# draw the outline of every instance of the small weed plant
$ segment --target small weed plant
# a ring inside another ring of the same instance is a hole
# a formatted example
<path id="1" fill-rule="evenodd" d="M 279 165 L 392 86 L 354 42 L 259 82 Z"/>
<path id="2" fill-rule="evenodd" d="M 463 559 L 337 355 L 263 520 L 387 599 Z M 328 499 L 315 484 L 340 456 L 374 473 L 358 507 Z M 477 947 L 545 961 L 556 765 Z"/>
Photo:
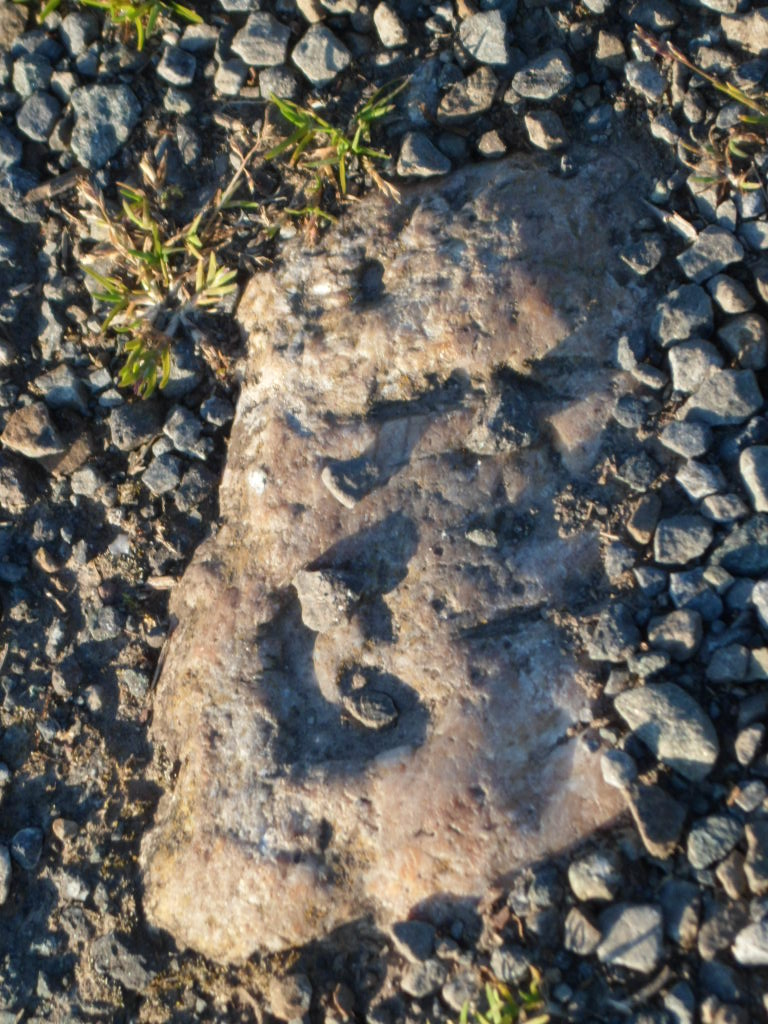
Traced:
<path id="1" fill-rule="evenodd" d="M 486 984 L 485 991 L 487 1009 L 482 1012 L 478 1010 L 470 1011 L 469 1002 L 463 1005 L 459 1019 L 459 1024 L 469 1024 L 471 1015 L 472 1024 L 549 1024 L 551 1018 L 546 1009 L 546 1003 L 541 992 L 541 974 L 532 968 L 532 980 L 528 989 L 514 992 L 506 985 L 498 981 Z"/>
<path id="2" fill-rule="evenodd" d="M 126 38 L 132 30 L 135 35 L 137 49 L 142 50 L 146 39 L 155 29 L 160 16 L 178 17 L 184 21 L 194 23 L 201 23 L 202 19 L 193 9 L 173 1 L 153 0 L 135 3 L 128 0 L 69 0 L 83 7 L 96 8 L 105 12 L 114 24 L 121 28 Z M 47 0 L 39 12 L 38 21 L 42 23 L 50 14 L 61 6 L 62 0 Z"/>
<path id="3" fill-rule="evenodd" d="M 398 198 L 397 190 L 381 176 L 374 162 L 388 160 L 388 154 L 371 146 L 371 128 L 394 110 L 394 98 L 406 87 L 407 79 L 393 88 L 388 86 L 378 90 L 354 115 L 350 128 L 346 131 L 333 126 L 313 110 L 271 94 L 271 101 L 293 128 L 289 136 L 264 155 L 266 160 L 274 160 L 286 154 L 290 165 L 314 172 L 322 185 L 322 179 L 330 181 L 343 197 L 347 194 L 350 168 L 355 163 L 370 176 L 379 189 L 394 199 Z M 309 212 L 322 213 L 317 207 L 312 207 Z"/>
<path id="4" fill-rule="evenodd" d="M 99 241 L 80 265 L 95 284 L 94 299 L 110 309 L 101 326 L 103 332 L 111 330 L 121 338 L 124 361 L 118 377 L 119 386 L 132 387 L 140 397 L 148 397 L 158 387 L 163 388 L 170 377 L 172 338 L 195 310 L 212 310 L 236 289 L 236 270 L 222 264 L 217 253 L 231 239 L 232 229 L 224 225 L 223 212 L 241 204 L 233 199 L 236 181 L 184 226 L 175 231 L 164 208 L 167 204 L 163 165 L 155 169 L 146 156 L 141 162 L 142 186 L 118 185 L 119 204 L 108 204 L 103 195 L 89 182 L 80 183 L 81 216 L 89 237 Z"/>
<path id="5" fill-rule="evenodd" d="M 727 129 L 719 129 L 715 124 L 710 128 L 706 142 L 681 143 L 691 158 L 683 161 L 697 172 L 696 179 L 700 184 L 715 186 L 723 198 L 731 187 L 741 191 L 752 191 L 764 188 L 754 157 L 765 145 L 768 134 L 768 95 L 753 96 L 731 83 L 722 81 L 714 75 L 699 68 L 680 50 L 670 42 L 663 42 L 639 26 L 635 26 L 635 30 L 641 39 L 660 57 L 677 61 L 730 100 L 741 105 L 744 109 L 736 124 Z"/>

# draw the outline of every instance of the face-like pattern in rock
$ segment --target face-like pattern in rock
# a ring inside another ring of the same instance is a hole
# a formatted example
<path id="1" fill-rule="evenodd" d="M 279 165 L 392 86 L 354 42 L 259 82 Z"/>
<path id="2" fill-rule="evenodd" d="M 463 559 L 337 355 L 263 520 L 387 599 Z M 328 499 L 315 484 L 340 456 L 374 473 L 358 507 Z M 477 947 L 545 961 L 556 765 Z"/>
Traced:
<path id="1" fill-rule="evenodd" d="M 400 207 L 375 198 L 355 206 L 315 249 L 299 238 L 287 245 L 276 268 L 251 280 L 238 311 L 248 338 L 248 359 L 220 495 L 222 527 L 197 553 L 173 601 L 176 621 L 155 701 L 153 736 L 179 770 L 142 850 L 148 919 L 211 957 L 228 960 L 302 943 L 364 914 L 383 920 L 427 911 L 432 900 L 476 898 L 522 863 L 574 842 L 617 814 L 620 798 L 601 781 L 597 753 L 567 735 L 584 705 L 590 671 L 577 659 L 561 624 L 581 607 L 601 573 L 598 534 L 588 525 L 561 537 L 554 514 L 555 497 L 598 459 L 614 398 L 630 385 L 611 363 L 617 338 L 638 321 L 648 294 L 619 280 L 618 244 L 627 239 L 634 214 L 630 163 L 603 156 L 566 182 L 523 159 L 475 169 L 406 194 Z"/>

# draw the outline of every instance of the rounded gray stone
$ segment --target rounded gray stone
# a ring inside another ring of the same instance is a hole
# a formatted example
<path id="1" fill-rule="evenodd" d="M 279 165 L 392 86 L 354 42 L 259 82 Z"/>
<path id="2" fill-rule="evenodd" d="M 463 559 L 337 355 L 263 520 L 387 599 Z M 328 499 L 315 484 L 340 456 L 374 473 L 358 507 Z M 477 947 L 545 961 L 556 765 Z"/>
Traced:
<path id="1" fill-rule="evenodd" d="M 678 416 L 683 419 L 691 419 L 714 426 L 724 426 L 737 425 L 748 419 L 763 406 L 763 397 L 756 378 L 752 370 L 738 370 L 723 369 L 714 372 L 707 377 L 698 389 L 678 412 Z"/>

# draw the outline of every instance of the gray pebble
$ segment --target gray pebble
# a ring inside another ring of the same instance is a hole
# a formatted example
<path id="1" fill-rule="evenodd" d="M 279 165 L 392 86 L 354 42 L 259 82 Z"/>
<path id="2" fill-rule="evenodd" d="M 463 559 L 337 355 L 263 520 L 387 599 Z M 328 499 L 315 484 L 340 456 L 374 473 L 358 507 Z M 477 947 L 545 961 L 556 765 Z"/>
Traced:
<path id="1" fill-rule="evenodd" d="M 99 24 L 94 12 L 88 11 L 73 11 L 64 17 L 59 28 L 59 33 L 70 56 L 74 58 L 80 56 L 94 40 L 98 39 L 99 31 Z"/>
<path id="2" fill-rule="evenodd" d="M 657 465 L 644 449 L 643 450 L 626 458 L 616 469 L 616 478 L 624 483 L 633 490 L 642 493 L 646 492 L 656 480 L 659 474 L 659 469 Z"/>
<path id="3" fill-rule="evenodd" d="M 692 867 L 698 870 L 709 867 L 723 859 L 733 848 L 740 839 L 743 831 L 741 823 L 729 815 L 716 814 L 695 822 L 688 835 L 687 848 L 687 858 Z"/>
<path id="4" fill-rule="evenodd" d="M 721 615 L 723 608 L 722 600 L 713 589 L 706 576 L 706 570 L 701 568 L 670 573 L 669 590 L 670 597 L 676 608 L 696 611 L 704 621 L 713 621 Z"/>
<path id="5" fill-rule="evenodd" d="M 448 173 L 451 169 L 451 161 L 437 149 L 426 135 L 420 132 L 409 132 L 404 137 L 401 146 L 397 167 L 397 175 L 404 176 L 431 177 Z"/>
<path id="6" fill-rule="evenodd" d="M 654 555 L 656 562 L 662 565 L 684 565 L 702 556 L 711 544 L 714 532 L 711 523 L 700 516 L 684 514 L 659 521 L 654 538 Z"/>
<path id="7" fill-rule="evenodd" d="M 718 467 L 698 462 L 694 460 L 689 460 L 680 468 L 675 476 L 677 482 L 692 501 L 698 501 L 709 495 L 725 489 L 726 484 L 725 479 L 721 471 Z"/>
<path id="8" fill-rule="evenodd" d="M 691 882 L 672 878 L 664 883 L 659 893 L 663 914 L 666 934 L 677 944 L 686 949 L 691 948 L 695 943 L 698 932 L 701 896 L 698 886 Z"/>
<path id="9" fill-rule="evenodd" d="M 697 283 L 702 283 L 734 263 L 740 262 L 744 256 L 744 249 L 731 232 L 721 227 L 712 225 L 701 231 L 693 244 L 678 257 L 678 263 L 685 276 Z"/>
<path id="10" fill-rule="evenodd" d="M 61 364 L 52 370 L 40 376 L 35 379 L 35 386 L 39 389 L 48 405 L 53 408 L 72 408 L 84 414 L 88 412 L 87 395 L 84 385 L 72 368 L 66 364 Z"/>
<path id="11" fill-rule="evenodd" d="M 76 117 L 71 140 L 71 147 L 74 154 L 85 167 L 92 170 L 100 168 L 114 155 L 127 140 L 139 119 L 141 110 L 135 95 L 126 85 L 104 85 L 94 84 L 75 89 L 70 100 Z"/>
<path id="12" fill-rule="evenodd" d="M 698 649 L 702 639 L 702 620 L 700 614 L 696 611 L 687 608 L 673 611 L 665 615 L 651 619 L 648 629 L 648 640 L 652 646 L 666 652 L 676 661 L 685 661 L 692 657 Z"/>
<path id="13" fill-rule="evenodd" d="M 718 494 L 709 496 L 702 501 L 701 508 L 702 514 L 714 522 L 725 524 L 737 521 L 745 517 L 749 511 L 745 503 L 737 494 Z"/>
<path id="14" fill-rule="evenodd" d="M 653 61 L 643 60 L 632 60 L 625 65 L 625 74 L 628 84 L 632 90 L 640 95 L 650 104 L 655 104 L 662 99 L 666 86 L 666 82 Z"/>
<path id="15" fill-rule="evenodd" d="M 739 527 L 731 531 L 721 545 L 715 550 L 710 559 L 711 563 L 721 565 L 727 570 L 737 576 L 747 576 L 756 577 L 768 572 L 768 517 L 759 513 Z"/>
<path id="16" fill-rule="evenodd" d="M 542 55 L 529 63 L 514 75 L 512 81 L 512 88 L 520 96 L 527 99 L 548 101 L 572 91 L 575 79 L 568 56 L 564 51 L 556 49 Z"/>
<path id="17" fill-rule="evenodd" d="M 566 146 L 568 142 L 568 135 L 559 116 L 552 110 L 546 109 L 544 110 L 533 110 L 525 114 L 524 123 L 531 144 L 540 149 L 547 151 L 556 151 Z"/>
<path id="18" fill-rule="evenodd" d="M 177 46 L 170 45 L 164 48 L 161 58 L 157 66 L 157 73 L 160 78 L 171 85 L 183 88 L 191 85 L 194 80 L 196 69 L 196 62 L 194 56 L 188 51 Z"/>
<path id="19" fill-rule="evenodd" d="M 0 844 L 0 905 L 5 904 L 10 893 L 12 878 L 12 872 L 11 857 L 7 846 Z"/>
<path id="20" fill-rule="evenodd" d="M 738 683 L 745 679 L 750 667 L 750 649 L 739 643 L 729 643 L 714 652 L 707 667 L 707 677 L 711 683 Z"/>
<path id="21" fill-rule="evenodd" d="M 732 946 L 732 952 L 735 960 L 740 964 L 751 967 L 768 965 L 768 917 L 762 920 L 748 925 L 737 934 Z"/>
<path id="22" fill-rule="evenodd" d="M 721 310 L 728 314 L 738 314 L 751 311 L 755 304 L 755 300 L 743 284 L 735 279 L 723 274 L 715 276 L 708 281 L 706 287 Z"/>
<path id="23" fill-rule="evenodd" d="M 249 68 L 245 62 L 238 58 L 231 58 L 218 65 L 214 77 L 214 88 L 219 95 L 226 96 L 238 96 L 248 76 Z"/>
<path id="24" fill-rule="evenodd" d="M 156 497 L 174 490 L 178 485 L 181 479 L 181 465 L 178 459 L 169 453 L 165 453 L 155 457 L 150 465 L 142 475 L 142 480 L 145 485 Z"/>
<path id="25" fill-rule="evenodd" d="M 501 10 L 483 10 L 464 19 L 459 26 L 458 38 L 464 50 L 479 63 L 494 66 L 504 66 L 510 61 L 510 53 L 506 39 L 507 28 Z"/>
<path id="26" fill-rule="evenodd" d="M 484 113 L 490 109 L 493 103 L 498 83 L 496 77 L 489 68 L 483 66 L 464 80 L 452 85 L 441 98 L 437 111 L 438 124 L 450 126 L 463 124 L 476 118 L 478 114 Z"/>
<path id="27" fill-rule="evenodd" d="M 53 70 L 50 63 L 44 56 L 36 54 L 22 56 L 14 62 L 13 71 L 13 86 L 16 92 L 24 99 L 31 97 L 36 92 L 43 92 L 48 89 Z"/>
<path id="28" fill-rule="evenodd" d="M 664 446 L 677 453 L 687 458 L 695 458 L 706 453 L 712 444 L 712 432 L 710 428 L 703 424 L 684 421 L 686 422 L 671 422 L 661 432 L 659 439 Z"/>
<path id="29" fill-rule="evenodd" d="M 155 403 L 146 401 L 127 404 L 114 408 L 108 418 L 108 422 L 112 444 L 121 451 L 131 451 L 148 442 L 161 431 L 161 420 L 159 407 Z"/>
<path id="30" fill-rule="evenodd" d="M 711 301 L 705 290 L 696 285 L 684 285 L 669 292 L 658 305 L 651 326 L 651 334 L 664 348 L 676 342 L 689 340 L 694 337 L 706 337 L 713 329 L 713 314 Z"/>
<path id="31" fill-rule="evenodd" d="M 17 114 L 16 121 L 19 131 L 35 142 L 45 142 L 48 138 L 52 131 L 61 111 L 61 107 L 58 101 L 47 92 L 36 92 L 25 101 Z"/>
<path id="32" fill-rule="evenodd" d="M 403 973 L 400 984 L 403 991 L 414 998 L 421 999 L 433 994 L 440 989 L 447 979 L 447 969 L 439 960 L 431 959 L 423 962 L 409 964 Z"/>
<path id="33" fill-rule="evenodd" d="M 701 385 L 695 394 L 691 396 L 678 413 L 682 419 L 689 419 L 715 426 L 737 425 L 744 422 L 763 407 L 763 397 L 754 374 L 751 370 L 734 370 L 724 369 L 713 372 Z"/>
<path id="34" fill-rule="evenodd" d="M 100 974 L 113 979 L 128 990 L 142 992 L 146 990 L 151 980 L 151 976 L 147 970 L 142 957 L 129 951 L 121 939 L 113 931 L 93 941 L 91 949 L 91 958 L 95 969 Z"/>
<path id="35" fill-rule="evenodd" d="M 604 660 L 616 663 L 624 661 L 640 643 L 641 637 L 629 607 L 619 602 L 614 602 L 601 613 L 591 639 L 587 646 L 588 654 L 592 660 Z"/>
<path id="36" fill-rule="evenodd" d="M 596 900 L 611 901 L 621 886 L 622 876 L 615 857 L 610 852 L 596 851 L 568 865 L 568 878 L 571 888 L 578 899 L 582 901 Z"/>
<path id="37" fill-rule="evenodd" d="M 673 855 L 677 847 L 687 813 L 686 808 L 658 785 L 640 785 L 631 787 L 627 795 L 630 809 L 641 839 L 647 851 L 654 857 L 661 859 L 667 859 Z"/>
<path id="38" fill-rule="evenodd" d="M 596 953 L 600 962 L 615 966 L 621 966 L 645 974 L 651 973 L 658 966 L 663 950 L 663 924 L 661 910 L 655 905 L 638 905 L 620 904 L 607 909 L 600 917 L 600 927 L 603 937 Z"/>
<path id="39" fill-rule="evenodd" d="M 291 58 L 299 69 L 313 85 L 322 86 L 329 84 L 350 63 L 351 55 L 349 51 L 326 26 L 316 24 L 311 26 L 292 51 Z"/>
<path id="40" fill-rule="evenodd" d="M 245 24 L 235 35 L 231 45 L 232 51 L 250 66 L 264 67 L 283 64 L 286 60 L 290 29 L 277 20 L 273 15 L 267 12 L 258 11 L 249 15 Z"/>
<path id="41" fill-rule="evenodd" d="M 743 313 L 728 320 L 718 331 L 718 337 L 724 347 L 740 366 L 747 369 L 762 370 L 768 365 L 768 325 L 763 317 L 755 313 Z"/>
<path id="42" fill-rule="evenodd" d="M 624 751 L 616 749 L 612 749 L 604 752 L 601 758 L 601 770 L 604 780 L 607 784 L 619 789 L 627 789 L 635 780 L 637 776 L 637 766 L 631 756 Z"/>
<path id="43" fill-rule="evenodd" d="M 32 871 L 36 867 L 42 854 L 43 840 L 43 832 L 37 827 L 28 827 L 20 830 L 12 837 L 10 844 L 10 855 L 25 871 Z"/>
<path id="44" fill-rule="evenodd" d="M 667 351 L 674 391 L 687 395 L 696 392 L 712 373 L 724 365 L 724 359 L 720 352 L 709 341 L 693 340 L 675 345 Z"/>
<path id="45" fill-rule="evenodd" d="M 394 8 L 383 0 L 377 5 L 373 13 L 373 23 L 382 45 L 389 49 L 406 45 L 408 41 L 408 35 L 406 27 Z"/>
<path id="46" fill-rule="evenodd" d="M 613 699 L 616 709 L 637 736 L 661 762 L 668 765 L 690 780 L 699 781 L 707 776 L 717 760 L 719 749 L 717 734 L 712 723 L 697 703 L 685 690 L 673 683 L 645 685 L 619 694 Z"/>
<path id="47" fill-rule="evenodd" d="M 739 471 L 753 507 L 758 513 L 768 511 L 768 446 L 760 445 L 746 448 L 742 451 L 739 460 Z"/>
<path id="48" fill-rule="evenodd" d="M 565 949 L 579 956 L 590 956 L 598 946 L 602 937 L 601 933 L 579 907 L 572 907 L 565 920 L 563 942 Z"/>
<path id="49" fill-rule="evenodd" d="M 299 92 L 299 84 L 295 75 L 291 69 L 283 65 L 278 65 L 271 67 L 265 68 L 260 71 L 258 81 L 261 96 L 266 99 L 273 95 L 279 98 L 284 98 L 293 100 L 298 98 Z"/>

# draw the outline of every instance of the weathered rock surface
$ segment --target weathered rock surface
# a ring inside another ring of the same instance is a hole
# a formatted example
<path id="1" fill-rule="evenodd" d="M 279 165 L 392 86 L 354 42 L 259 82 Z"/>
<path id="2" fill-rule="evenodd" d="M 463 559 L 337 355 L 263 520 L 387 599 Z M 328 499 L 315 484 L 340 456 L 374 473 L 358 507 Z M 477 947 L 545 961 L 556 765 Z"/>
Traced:
<path id="1" fill-rule="evenodd" d="M 391 922 L 438 901 L 475 899 L 520 864 L 571 844 L 624 809 L 621 793 L 602 780 L 599 752 L 564 737 L 583 706 L 589 669 L 579 662 L 561 625 L 563 611 L 578 613 L 581 584 L 602 574 L 598 537 L 589 523 L 561 537 L 552 505 L 562 487 L 597 461 L 615 397 L 632 386 L 629 376 L 609 368 L 614 340 L 643 314 L 647 291 L 621 287 L 612 276 L 635 216 L 636 168 L 603 155 L 570 180 L 559 179 L 526 160 L 487 165 L 406 193 L 399 207 L 377 200 L 361 203 L 314 250 L 302 239 L 288 245 L 273 272 L 252 279 L 239 306 L 250 349 L 219 500 L 223 526 L 198 552 L 172 602 L 176 621 L 154 703 L 153 740 L 177 771 L 142 850 L 147 918 L 213 958 L 231 960 L 308 941 L 365 914 Z"/>

